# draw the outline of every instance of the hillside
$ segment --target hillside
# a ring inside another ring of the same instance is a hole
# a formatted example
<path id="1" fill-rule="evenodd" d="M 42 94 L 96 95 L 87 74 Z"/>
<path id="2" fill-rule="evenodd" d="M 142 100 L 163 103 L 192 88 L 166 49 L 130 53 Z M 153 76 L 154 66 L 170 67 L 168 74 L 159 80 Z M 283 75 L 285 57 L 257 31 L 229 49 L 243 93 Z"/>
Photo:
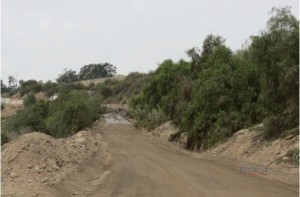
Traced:
<path id="1" fill-rule="evenodd" d="M 79 83 L 85 85 L 83 86 L 87 87 L 92 84 L 98 85 L 96 84 L 102 83 L 107 80 L 109 79 L 114 80 L 121 81 L 125 79 L 127 77 L 123 75 L 116 75 L 112 77 L 101 78 L 97 79 L 86 80 L 82 80 L 74 83 Z"/>

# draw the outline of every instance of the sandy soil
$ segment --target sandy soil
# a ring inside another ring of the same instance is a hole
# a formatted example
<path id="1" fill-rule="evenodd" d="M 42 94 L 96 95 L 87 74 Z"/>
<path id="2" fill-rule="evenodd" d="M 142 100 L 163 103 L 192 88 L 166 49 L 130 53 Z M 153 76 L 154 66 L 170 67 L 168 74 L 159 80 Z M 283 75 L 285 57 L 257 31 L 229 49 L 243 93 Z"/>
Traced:
<path id="1" fill-rule="evenodd" d="M 86 193 L 93 191 L 106 174 L 106 167 L 110 160 L 110 156 L 107 150 L 107 144 L 102 139 L 100 132 L 101 123 L 97 121 L 92 129 L 85 131 L 81 131 L 69 138 L 65 139 L 55 139 L 45 134 L 36 132 L 23 135 L 11 142 L 2 146 L 1 163 L 1 196 L 18 196 L 22 197 L 37 196 L 51 196 L 56 197 L 77 195 L 82 197 Z"/>
<path id="2" fill-rule="evenodd" d="M 172 196 L 176 197 L 189 196 L 214 196 L 231 196 L 261 196 L 265 197 L 270 196 L 298 196 L 298 189 L 294 187 L 289 186 L 261 178 L 257 176 L 247 176 L 241 175 L 239 168 L 235 168 L 202 159 L 197 158 L 173 148 L 166 144 L 151 139 L 143 135 L 131 125 L 125 124 L 115 124 L 116 120 L 121 118 L 117 117 L 112 125 L 108 123 L 103 127 L 102 135 L 104 140 L 108 142 L 108 147 L 112 156 L 112 162 L 108 168 L 109 173 L 103 182 L 99 185 L 97 189 L 88 196 L 106 196 L 131 196 Z"/>
<path id="3" fill-rule="evenodd" d="M 218 144 L 213 148 L 203 152 L 193 152 L 187 151 L 183 148 L 185 145 L 187 137 L 186 135 L 181 135 L 180 138 L 173 142 L 168 142 L 170 135 L 177 132 L 177 128 L 169 122 L 168 122 L 151 131 L 145 130 L 142 131 L 143 134 L 153 140 L 159 140 L 163 143 L 167 144 L 179 151 L 189 154 L 196 158 L 199 158 L 219 163 L 236 168 L 243 167 L 261 167 L 259 168 L 267 167 L 269 171 L 268 171 L 267 176 L 263 175 L 262 177 L 294 186 L 299 186 L 299 167 L 297 163 L 293 162 L 291 157 L 287 155 L 289 151 L 299 148 L 299 136 L 294 136 L 290 135 L 285 138 L 269 141 L 263 140 L 262 132 L 254 129 L 244 129 L 237 132 L 225 142 Z"/>
<path id="4" fill-rule="evenodd" d="M 177 197 L 188 196 L 192 197 L 205 196 L 223 196 L 246 196 L 260 196 L 264 197 L 273 196 L 298 196 L 299 192 L 297 187 L 290 186 L 256 176 L 246 176 L 242 174 L 239 167 L 220 164 L 216 162 L 201 158 L 197 158 L 190 152 L 175 148 L 169 144 L 158 140 L 154 140 L 144 135 L 118 113 L 112 113 L 104 115 L 105 121 L 97 121 L 91 130 L 82 131 L 67 139 L 54 139 L 44 134 L 38 133 L 33 133 L 22 136 L 2 147 L 2 167 L 1 171 L 2 179 L 1 185 L 2 187 L 1 196 L 22 196 L 26 197 L 41 196 L 65 197 L 72 196 L 98 197 L 119 196 L 123 197 L 146 196 L 172 196 Z"/>

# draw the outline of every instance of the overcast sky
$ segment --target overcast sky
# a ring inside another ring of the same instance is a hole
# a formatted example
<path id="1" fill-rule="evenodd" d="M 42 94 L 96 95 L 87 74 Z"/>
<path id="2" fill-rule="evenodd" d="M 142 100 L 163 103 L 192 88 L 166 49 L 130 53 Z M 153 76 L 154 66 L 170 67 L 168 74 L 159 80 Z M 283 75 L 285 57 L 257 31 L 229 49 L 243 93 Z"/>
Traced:
<path id="1" fill-rule="evenodd" d="M 127 74 L 133 71 L 147 72 L 157 68 L 158 63 L 166 59 L 177 61 L 182 58 L 188 59 L 184 51 L 193 47 L 201 47 L 204 38 L 209 34 L 220 35 L 226 39 L 226 44 L 234 51 L 241 48 L 242 44 L 252 35 L 257 34 L 266 27 L 266 22 L 270 16 L 269 12 L 272 7 L 291 5 L 293 14 L 299 16 L 299 4 L 297 0 L 190 0 L 2 0 L 1 11 L 1 77 L 6 84 L 9 75 L 13 75 L 19 79 L 54 80 L 66 67 L 78 71 L 82 66 L 92 63 L 101 63 L 108 62 L 116 66 L 119 74 Z"/>

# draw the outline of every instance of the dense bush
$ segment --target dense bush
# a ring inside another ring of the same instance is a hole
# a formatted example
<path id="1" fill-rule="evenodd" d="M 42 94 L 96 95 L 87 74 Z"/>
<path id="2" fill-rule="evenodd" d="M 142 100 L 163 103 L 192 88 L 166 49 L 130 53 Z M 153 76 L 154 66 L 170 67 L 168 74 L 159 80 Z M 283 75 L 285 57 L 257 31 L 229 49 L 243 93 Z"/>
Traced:
<path id="1" fill-rule="evenodd" d="M 20 86 L 21 85 L 18 91 L 19 91 L 22 96 L 26 94 L 31 92 L 34 93 L 40 92 L 42 90 L 42 86 L 43 86 L 42 82 L 38 82 L 35 80 L 31 80 L 33 79 L 25 81 L 21 80 L 20 82 Z"/>
<path id="2" fill-rule="evenodd" d="M 37 102 L 37 100 L 34 94 L 30 93 L 32 94 L 28 94 L 26 98 L 24 100 L 24 105 L 25 107 L 29 107 L 33 105 Z"/>
<path id="3" fill-rule="evenodd" d="M 186 149 L 206 149 L 230 136 L 239 129 L 264 121 L 266 129 L 266 137 L 278 137 L 285 130 L 293 128 L 299 125 L 299 80 L 298 76 L 299 68 L 299 24 L 297 19 L 292 16 L 288 7 L 272 10 L 272 16 L 268 21 L 266 30 L 259 35 L 251 37 L 251 42 L 247 47 L 234 53 L 225 44 L 225 39 L 219 36 L 208 35 L 204 42 L 201 50 L 194 48 L 186 51 L 192 61 L 186 62 L 182 60 L 176 63 L 169 60 L 164 61 L 154 72 L 150 73 L 141 93 L 131 99 L 131 105 L 137 113 L 133 113 L 142 126 L 152 121 L 147 114 L 161 106 L 161 112 L 174 122 L 180 129 L 179 133 L 186 132 L 188 137 Z"/>
<path id="4" fill-rule="evenodd" d="M 45 131 L 46 129 L 44 124 L 44 120 L 48 115 L 49 102 L 40 102 L 33 105 L 17 112 L 17 114 L 8 118 L 4 125 L 5 130 L 12 131 L 10 130 L 19 131 L 23 128 L 29 128 L 36 131 Z"/>
<path id="5" fill-rule="evenodd" d="M 71 90 L 60 95 L 55 101 L 41 102 L 41 101 L 22 110 L 18 111 L 16 115 L 9 117 L 4 126 L 6 131 L 19 131 L 23 128 L 28 128 L 32 130 L 37 131 L 43 132 L 51 135 L 55 137 L 63 137 L 71 135 L 80 130 L 91 125 L 98 117 L 98 114 L 102 112 L 100 107 L 101 103 L 101 97 L 95 95 L 94 97 L 90 97 L 86 91 Z"/>
<path id="6" fill-rule="evenodd" d="M 47 132 L 53 136 L 58 137 L 62 137 L 74 134 L 75 132 L 80 130 L 91 125 L 93 121 L 95 121 L 98 117 L 100 107 L 97 102 L 95 102 L 91 99 L 89 99 L 88 93 L 81 91 L 70 91 L 69 93 L 59 97 L 59 98 L 50 104 L 49 111 L 50 115 L 45 121 L 46 129 L 47 127 Z"/>
<path id="7" fill-rule="evenodd" d="M 150 109 L 142 109 L 138 108 L 132 113 L 135 113 L 131 115 L 136 118 L 137 121 L 136 126 L 139 127 L 145 128 L 149 130 L 153 129 L 158 126 L 162 124 L 168 120 L 168 119 L 161 109 L 160 108 L 154 109 L 148 110 Z"/>
<path id="8" fill-rule="evenodd" d="M 52 81 L 47 81 L 47 82 L 43 84 L 42 89 L 43 92 L 49 97 L 53 96 L 56 92 L 57 94 L 59 90 L 59 86 L 58 83 L 50 82 Z"/>

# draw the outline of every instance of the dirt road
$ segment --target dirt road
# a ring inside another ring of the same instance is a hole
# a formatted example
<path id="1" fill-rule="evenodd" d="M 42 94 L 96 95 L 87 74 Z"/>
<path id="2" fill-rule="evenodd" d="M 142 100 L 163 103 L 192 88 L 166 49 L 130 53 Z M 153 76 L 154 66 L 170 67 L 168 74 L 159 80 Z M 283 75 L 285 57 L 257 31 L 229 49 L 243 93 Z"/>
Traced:
<path id="1" fill-rule="evenodd" d="M 246 176 L 240 175 L 240 169 L 231 168 L 219 164 L 196 158 L 173 149 L 166 145 L 155 141 L 143 136 L 130 124 L 119 116 L 115 118 L 111 114 L 106 116 L 107 123 L 101 131 L 104 140 L 108 142 L 108 148 L 112 156 L 112 161 L 109 167 L 104 180 L 90 196 L 94 197 L 123 196 L 121 197 L 131 196 L 129 197 L 140 196 L 166 197 L 170 196 L 174 197 L 193 196 L 197 197 L 202 196 L 210 196 L 214 197 L 219 196 L 242 196 L 244 197 L 251 196 L 255 197 L 260 196 L 264 197 L 271 196 L 298 196 L 298 189 L 254 176 Z"/>

